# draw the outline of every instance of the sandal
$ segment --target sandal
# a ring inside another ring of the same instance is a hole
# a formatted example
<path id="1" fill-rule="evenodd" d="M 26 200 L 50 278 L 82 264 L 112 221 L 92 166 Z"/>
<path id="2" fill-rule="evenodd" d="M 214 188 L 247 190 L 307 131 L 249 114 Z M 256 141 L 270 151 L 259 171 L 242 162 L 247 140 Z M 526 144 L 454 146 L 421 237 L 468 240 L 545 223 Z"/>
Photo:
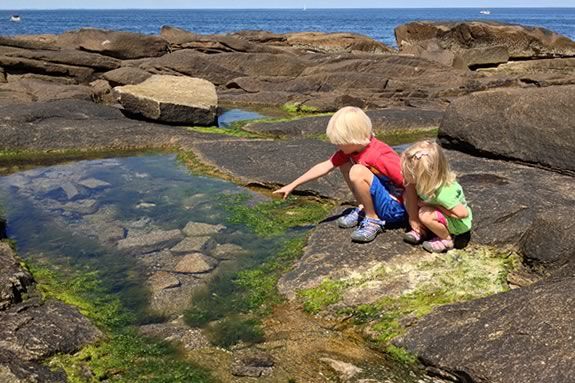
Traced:
<path id="1" fill-rule="evenodd" d="M 433 253 L 440 253 L 445 252 L 454 248 L 453 240 L 442 240 L 436 237 L 436 238 L 432 239 L 428 241 L 424 241 L 422 247 L 427 251 Z"/>
<path id="2" fill-rule="evenodd" d="M 359 228 L 354 231 L 351 236 L 352 241 L 356 242 L 365 243 L 370 242 L 376 238 L 379 233 L 383 232 L 383 228 L 386 222 L 378 219 L 368 218 L 364 218 L 361 222 Z"/>
<path id="3" fill-rule="evenodd" d="M 403 239 L 404 242 L 414 245 L 417 245 L 423 242 L 424 238 L 427 234 L 424 232 L 420 234 L 420 233 L 414 230 L 410 230 L 410 231 L 404 234 Z"/>
<path id="4" fill-rule="evenodd" d="M 364 212 L 358 208 L 354 208 L 352 211 L 345 215 L 338 218 L 337 223 L 340 228 L 351 228 L 356 226 L 360 223 L 364 216 Z"/>

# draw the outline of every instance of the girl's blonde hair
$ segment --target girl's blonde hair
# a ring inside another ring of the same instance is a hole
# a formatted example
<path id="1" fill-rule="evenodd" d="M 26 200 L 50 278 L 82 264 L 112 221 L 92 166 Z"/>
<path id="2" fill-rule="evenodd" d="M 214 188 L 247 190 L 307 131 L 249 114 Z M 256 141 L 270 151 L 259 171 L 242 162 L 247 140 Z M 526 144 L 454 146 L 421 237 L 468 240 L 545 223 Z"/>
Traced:
<path id="1" fill-rule="evenodd" d="M 348 106 L 340 109 L 332 116 L 327 126 L 326 133 L 331 143 L 337 145 L 344 145 L 351 144 L 366 145 L 370 142 L 372 135 L 372 124 L 370 119 L 360 108 Z"/>
<path id="2" fill-rule="evenodd" d="M 421 141 L 412 145 L 401 154 L 401 168 L 405 184 L 411 184 L 415 185 L 418 195 L 430 198 L 434 197 L 436 191 L 444 185 L 448 185 L 454 181 L 456 177 L 455 173 L 451 171 L 448 162 L 442 149 L 437 143 L 430 141 Z"/>

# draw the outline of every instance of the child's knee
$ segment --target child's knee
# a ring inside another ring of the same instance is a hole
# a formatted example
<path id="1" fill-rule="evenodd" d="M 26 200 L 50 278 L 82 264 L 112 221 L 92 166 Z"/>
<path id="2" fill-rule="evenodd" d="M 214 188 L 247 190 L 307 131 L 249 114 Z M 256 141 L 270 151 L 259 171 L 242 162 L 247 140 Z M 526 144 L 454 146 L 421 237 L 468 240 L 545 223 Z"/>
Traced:
<path id="1" fill-rule="evenodd" d="M 419 217 L 420 221 L 424 223 L 428 223 L 433 221 L 435 217 L 435 210 L 431 208 L 427 207 L 421 207 L 419 210 Z"/>
<path id="2" fill-rule="evenodd" d="M 353 182 L 354 181 L 370 180 L 372 176 L 371 172 L 368 168 L 363 165 L 359 164 L 356 164 L 352 165 L 349 171 L 350 180 Z"/>

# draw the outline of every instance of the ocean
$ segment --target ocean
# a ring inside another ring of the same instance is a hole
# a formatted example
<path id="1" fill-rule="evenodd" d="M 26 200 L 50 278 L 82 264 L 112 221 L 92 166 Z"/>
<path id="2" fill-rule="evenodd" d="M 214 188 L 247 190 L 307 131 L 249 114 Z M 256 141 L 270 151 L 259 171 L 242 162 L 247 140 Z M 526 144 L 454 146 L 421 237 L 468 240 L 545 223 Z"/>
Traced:
<path id="1" fill-rule="evenodd" d="M 0 10 L 0 35 L 37 34 L 56 34 L 85 27 L 91 27 L 122 31 L 129 31 L 147 34 L 158 34 L 161 26 L 166 25 L 179 27 L 201 34 L 227 33 L 242 30 L 263 30 L 279 33 L 307 31 L 336 32 L 353 32 L 369 36 L 395 47 L 394 28 L 401 24 L 418 20 L 451 21 L 476 20 L 487 20 L 533 26 L 541 26 L 575 39 L 575 8 L 491 8 L 491 15 L 480 14 L 481 8 L 435 9 L 286 9 L 182 10 L 17 10 Z M 10 22 L 11 15 L 18 14 L 21 18 L 20 22 Z"/>

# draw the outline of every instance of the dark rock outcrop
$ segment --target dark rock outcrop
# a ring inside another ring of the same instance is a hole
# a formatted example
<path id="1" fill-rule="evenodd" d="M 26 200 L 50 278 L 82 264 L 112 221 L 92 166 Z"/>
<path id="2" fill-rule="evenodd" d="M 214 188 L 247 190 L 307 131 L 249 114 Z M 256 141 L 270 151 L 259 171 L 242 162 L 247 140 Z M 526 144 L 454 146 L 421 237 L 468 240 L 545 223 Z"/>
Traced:
<path id="1" fill-rule="evenodd" d="M 66 32 L 58 36 L 56 42 L 57 46 L 65 48 L 82 50 L 90 52 L 96 52 L 106 56 L 122 59 L 134 59 L 148 57 L 157 57 L 168 53 L 168 42 L 159 36 L 151 36 L 129 32 L 120 32 L 89 28 L 84 28 L 76 31 Z"/>
<path id="2" fill-rule="evenodd" d="M 262 44 L 256 44 L 241 38 L 229 35 L 206 35 L 196 34 L 180 28 L 169 26 L 163 26 L 160 31 L 160 35 L 169 42 L 172 49 L 192 49 L 204 53 L 242 52 L 245 53 L 284 53 L 285 51 L 281 49 L 267 46 Z"/>
<path id="3" fill-rule="evenodd" d="M 394 52 L 394 50 L 382 43 L 362 35 L 351 33 L 332 33 L 310 32 L 301 32 L 282 34 L 276 34 L 265 31 L 239 31 L 231 35 L 256 43 L 279 47 L 288 47 L 297 50 L 320 53 L 360 53 L 358 52 L 385 54 Z"/>
<path id="4" fill-rule="evenodd" d="M 66 382 L 66 377 L 63 372 L 52 371 L 40 362 L 58 353 L 75 353 L 86 345 L 94 342 L 102 337 L 102 333 L 75 308 L 58 301 L 50 300 L 43 302 L 34 288 L 35 283 L 28 271 L 22 267 L 13 250 L 5 243 L 0 242 L 0 382 Z"/>
<path id="5" fill-rule="evenodd" d="M 450 372 L 465 382 L 522 383 L 537 383 L 546 382 L 571 383 L 575 372 L 573 360 L 575 353 L 575 323 L 572 319 L 575 314 L 575 277 L 545 281 L 532 286 L 470 302 L 438 308 L 430 315 L 424 318 L 397 343 L 415 353 L 426 363 Z"/>
<path id="6" fill-rule="evenodd" d="M 225 136 L 206 135 L 190 132 L 180 128 L 141 121 L 126 118 L 119 109 L 80 100 L 63 100 L 52 102 L 27 104 L 7 105 L 0 108 L 0 114 L 4 117 L 0 122 L 1 150 L 20 150 L 24 149 L 39 150 L 70 149 L 85 151 L 139 148 L 153 148 L 187 146 L 196 141 L 225 139 Z"/>
<path id="7" fill-rule="evenodd" d="M 32 300 L 19 306 L 0 312 L 0 320 L 2 324 L 0 331 L 0 346 L 3 350 L 10 351 L 19 358 L 32 361 L 41 360 L 59 353 L 73 353 L 78 351 L 84 346 L 101 338 L 102 334 L 97 328 L 92 325 L 88 319 L 81 315 L 77 309 L 58 301 L 48 301 L 42 304 Z"/>
<path id="8" fill-rule="evenodd" d="M 141 69 L 151 73 L 162 74 L 186 75 L 204 79 L 209 81 L 217 85 L 224 84 L 236 77 L 245 75 L 245 73 L 229 69 L 212 61 L 212 56 L 189 49 L 182 49 L 155 59 L 150 59 L 143 62 L 135 63 Z"/>
<path id="9" fill-rule="evenodd" d="M 123 67 L 116 69 L 112 70 L 103 74 L 102 77 L 109 82 L 112 87 L 124 85 L 133 85 L 141 83 L 147 79 L 152 76 L 152 74 L 143 70 L 137 68 L 127 67 Z"/>
<path id="10" fill-rule="evenodd" d="M 23 269 L 18 261 L 14 256 L 12 250 L 7 243 L 0 242 L 0 311 L 4 310 L 15 304 L 22 302 L 23 298 L 23 295 L 27 293 L 33 284 L 33 279 L 29 272 Z"/>
<path id="11" fill-rule="evenodd" d="M 575 174 L 575 130 L 572 125 L 575 118 L 575 86 L 548 87 L 541 89 L 509 89 L 475 93 L 455 100 L 448 108 L 440 127 L 439 136 L 442 143 L 447 146 L 459 148 L 463 150 L 483 153 L 489 156 L 515 160 Z"/>
<path id="12" fill-rule="evenodd" d="M 9 83 L 0 84 L 0 105 L 9 104 L 37 102 L 44 102 L 68 99 L 72 99 L 90 101 L 94 99 L 94 91 L 90 86 L 70 84 L 65 81 L 58 81 L 58 78 L 42 77 L 31 77 L 25 74 L 23 77 L 10 79 Z"/>
<path id="13" fill-rule="evenodd" d="M 395 35 L 398 47 L 402 53 L 420 55 L 429 59 L 462 68 L 481 66 L 487 64 L 494 65 L 514 59 L 560 57 L 575 57 L 575 42 L 566 37 L 543 28 L 530 27 L 518 25 L 474 21 L 461 23 L 451 22 L 414 22 L 398 26 L 395 30 Z"/>

